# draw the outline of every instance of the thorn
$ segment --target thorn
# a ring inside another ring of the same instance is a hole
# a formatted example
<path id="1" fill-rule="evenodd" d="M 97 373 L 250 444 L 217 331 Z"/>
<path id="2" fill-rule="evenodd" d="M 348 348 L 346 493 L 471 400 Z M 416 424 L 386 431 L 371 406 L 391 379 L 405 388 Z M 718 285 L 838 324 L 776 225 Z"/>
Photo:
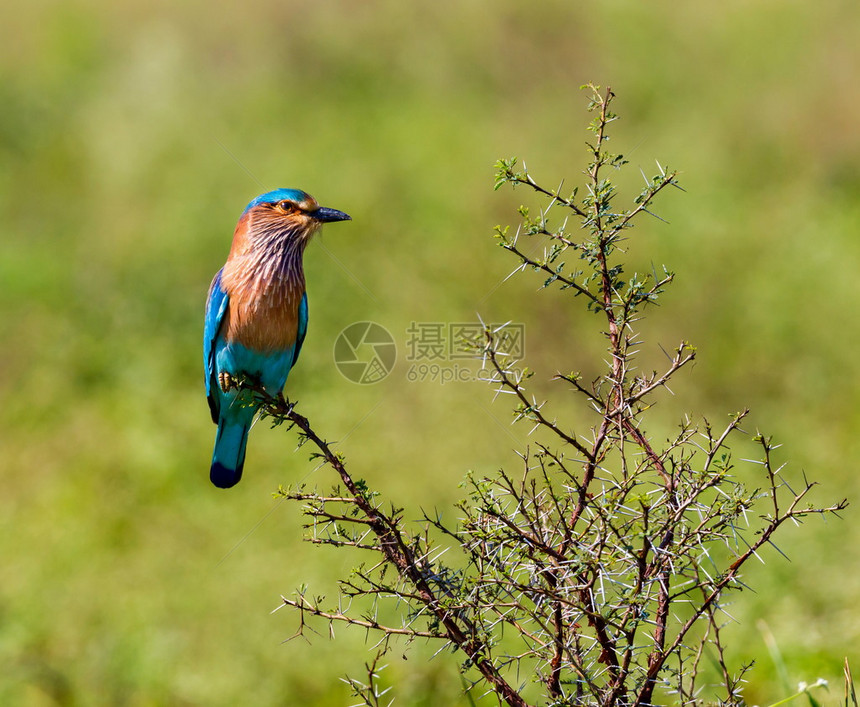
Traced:
<path id="1" fill-rule="evenodd" d="M 768 540 L 768 544 L 769 544 L 781 555 L 788 561 L 791 562 L 790 558 L 776 545 L 770 540 Z"/>
<path id="2" fill-rule="evenodd" d="M 643 208 L 642 210 L 646 213 L 647 213 L 653 217 L 663 222 L 668 224 L 669 222 L 665 219 L 648 210 L 648 209 Z"/>

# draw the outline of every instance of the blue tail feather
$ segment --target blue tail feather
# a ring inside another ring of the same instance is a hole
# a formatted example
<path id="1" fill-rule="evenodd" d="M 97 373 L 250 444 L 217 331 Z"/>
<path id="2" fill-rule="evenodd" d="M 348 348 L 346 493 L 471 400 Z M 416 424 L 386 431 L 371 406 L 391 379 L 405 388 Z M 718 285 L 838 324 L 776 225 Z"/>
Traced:
<path id="1" fill-rule="evenodd" d="M 235 421 L 222 419 L 219 423 L 210 473 L 210 480 L 218 488 L 229 488 L 237 484 L 241 478 L 244 464 L 250 421 Z"/>

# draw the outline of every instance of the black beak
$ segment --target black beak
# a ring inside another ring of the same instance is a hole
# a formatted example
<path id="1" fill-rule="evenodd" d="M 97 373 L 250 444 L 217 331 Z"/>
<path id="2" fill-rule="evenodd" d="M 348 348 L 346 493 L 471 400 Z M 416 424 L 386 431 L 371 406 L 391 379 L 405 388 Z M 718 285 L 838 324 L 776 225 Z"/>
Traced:
<path id="1" fill-rule="evenodd" d="M 313 218 L 320 222 L 331 222 L 351 220 L 351 217 L 347 214 L 341 211 L 334 209 L 325 207 L 321 207 L 312 213 Z"/>

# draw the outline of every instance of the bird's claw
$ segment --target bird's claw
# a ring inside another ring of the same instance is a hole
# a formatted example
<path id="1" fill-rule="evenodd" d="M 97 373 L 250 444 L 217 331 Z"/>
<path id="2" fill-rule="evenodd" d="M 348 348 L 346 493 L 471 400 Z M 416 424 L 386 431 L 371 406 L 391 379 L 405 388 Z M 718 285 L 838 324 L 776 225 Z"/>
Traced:
<path id="1" fill-rule="evenodd" d="M 239 381 L 224 370 L 218 374 L 218 379 L 219 385 L 223 393 L 227 393 L 232 389 L 239 389 Z"/>

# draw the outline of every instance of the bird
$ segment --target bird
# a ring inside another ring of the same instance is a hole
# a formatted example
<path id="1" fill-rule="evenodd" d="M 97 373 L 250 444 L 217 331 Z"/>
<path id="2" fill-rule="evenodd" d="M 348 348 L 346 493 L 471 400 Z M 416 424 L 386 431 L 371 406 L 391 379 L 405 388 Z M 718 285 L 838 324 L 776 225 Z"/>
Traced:
<path id="1" fill-rule="evenodd" d="M 205 309 L 203 350 L 206 392 L 212 419 L 217 428 L 209 479 L 218 488 L 234 487 L 242 477 L 249 431 L 260 404 L 251 391 L 238 385 L 244 380 L 253 382 L 271 395 L 280 395 L 302 348 L 308 325 L 308 304 L 303 264 L 304 249 L 323 223 L 352 220 L 349 215 L 336 209 L 321 206 L 314 198 L 302 190 L 281 188 L 259 195 L 247 204 L 236 225 L 228 258 L 211 282 Z"/>

